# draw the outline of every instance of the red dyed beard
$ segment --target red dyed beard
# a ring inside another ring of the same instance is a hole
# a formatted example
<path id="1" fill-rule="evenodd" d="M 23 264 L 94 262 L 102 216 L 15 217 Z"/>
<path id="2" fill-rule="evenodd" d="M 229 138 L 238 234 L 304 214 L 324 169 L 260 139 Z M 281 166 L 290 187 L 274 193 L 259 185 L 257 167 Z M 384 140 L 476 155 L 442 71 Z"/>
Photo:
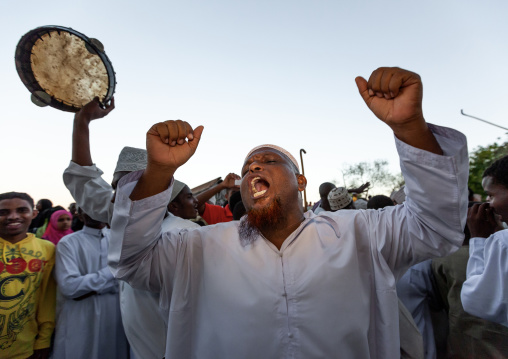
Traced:
<path id="1" fill-rule="evenodd" d="M 269 205 L 259 209 L 250 209 L 247 213 L 241 220 L 238 228 L 240 239 L 244 245 L 252 243 L 263 231 L 263 230 L 276 228 L 285 223 L 286 216 L 282 206 L 280 198 L 276 197 Z"/>

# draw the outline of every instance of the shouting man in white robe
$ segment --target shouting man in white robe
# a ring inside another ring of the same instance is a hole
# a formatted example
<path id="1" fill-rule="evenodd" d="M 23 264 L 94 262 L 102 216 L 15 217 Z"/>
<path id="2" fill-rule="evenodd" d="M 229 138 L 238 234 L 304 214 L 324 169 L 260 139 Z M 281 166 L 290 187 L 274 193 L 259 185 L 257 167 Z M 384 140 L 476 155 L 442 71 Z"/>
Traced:
<path id="1" fill-rule="evenodd" d="M 128 281 L 132 286 L 160 292 L 162 305 L 169 306 L 166 358 L 395 358 L 399 356 L 398 308 L 395 282 L 409 266 L 431 257 L 446 255 L 457 249 L 462 242 L 467 206 L 468 157 L 465 136 L 453 130 L 427 124 L 422 113 L 422 82 L 417 74 L 398 68 L 378 68 L 367 80 L 357 76 L 356 81 L 360 94 L 373 113 L 393 130 L 405 180 L 407 198 L 404 204 L 377 211 L 373 210 L 326 212 L 316 215 L 310 211 L 304 213 L 300 193 L 305 189 L 306 179 L 299 171 L 297 162 L 288 152 L 277 146 L 265 145 L 257 147 L 248 154 L 242 168 L 241 194 L 247 213 L 242 220 L 189 230 L 162 232 L 160 227 L 171 192 L 174 172 L 192 157 L 202 136 L 203 126 L 192 128 L 187 122 L 171 121 L 155 124 L 147 133 L 148 164 L 145 170 L 126 175 L 119 183 L 113 219 L 109 263 L 117 278 Z"/>

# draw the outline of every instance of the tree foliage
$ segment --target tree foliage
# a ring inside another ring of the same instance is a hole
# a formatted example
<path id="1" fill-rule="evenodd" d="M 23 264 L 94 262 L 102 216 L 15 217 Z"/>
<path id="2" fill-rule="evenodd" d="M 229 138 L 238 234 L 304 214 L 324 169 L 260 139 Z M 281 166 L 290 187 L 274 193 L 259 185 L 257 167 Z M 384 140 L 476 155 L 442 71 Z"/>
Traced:
<path id="1" fill-rule="evenodd" d="M 370 190 L 376 189 L 378 193 L 383 193 L 389 195 L 392 191 L 400 188 L 405 183 L 402 175 L 400 172 L 396 174 L 391 173 L 388 167 L 389 163 L 387 160 L 379 159 L 369 162 L 365 161 L 352 164 L 345 164 L 342 171 L 344 186 L 351 188 L 359 187 L 362 183 L 370 182 L 371 184 Z"/>
<path id="2" fill-rule="evenodd" d="M 480 146 L 470 153 L 469 160 L 469 181 L 468 185 L 474 192 L 482 195 L 482 197 L 485 195 L 481 184 L 483 172 L 496 160 L 508 154 L 508 140 L 503 143 L 494 143 L 484 147 Z"/>

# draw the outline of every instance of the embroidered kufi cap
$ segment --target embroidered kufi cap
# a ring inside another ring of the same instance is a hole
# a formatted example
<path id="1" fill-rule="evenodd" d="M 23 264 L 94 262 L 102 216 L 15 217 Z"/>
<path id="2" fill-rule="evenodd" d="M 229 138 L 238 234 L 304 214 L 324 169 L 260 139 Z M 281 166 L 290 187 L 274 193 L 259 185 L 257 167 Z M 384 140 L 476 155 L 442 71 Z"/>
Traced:
<path id="1" fill-rule="evenodd" d="M 147 154 L 146 150 L 137 148 L 129 147 L 124 147 L 121 152 L 118 159 L 117 165 L 114 172 L 120 172 L 124 171 L 131 172 L 145 169 L 147 164 Z"/>
<path id="2" fill-rule="evenodd" d="M 345 187 L 338 187 L 331 190 L 328 195 L 328 199 L 330 207 L 333 210 L 339 210 L 344 208 L 348 206 L 353 200 L 352 198 Z"/>
<path id="3" fill-rule="evenodd" d="M 274 145 L 269 144 L 265 144 L 256 147 L 251 150 L 247 155 L 244 161 L 244 162 L 248 159 L 251 154 L 258 150 L 262 148 L 269 148 L 273 149 L 277 151 L 283 155 L 293 163 L 299 172 L 300 172 L 299 166 L 298 163 L 294 157 L 287 151 L 281 147 Z"/>

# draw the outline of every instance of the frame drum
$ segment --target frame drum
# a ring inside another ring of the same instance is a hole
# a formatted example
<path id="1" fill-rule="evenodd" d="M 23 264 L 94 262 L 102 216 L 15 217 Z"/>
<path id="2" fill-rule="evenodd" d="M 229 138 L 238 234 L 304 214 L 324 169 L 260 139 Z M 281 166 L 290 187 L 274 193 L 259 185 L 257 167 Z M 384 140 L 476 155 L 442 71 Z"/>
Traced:
<path id="1" fill-rule="evenodd" d="M 32 101 L 39 106 L 50 106 L 67 112 L 76 112 L 96 97 L 104 104 L 110 101 L 114 93 L 116 82 L 115 73 L 102 45 L 98 40 L 89 38 L 83 34 L 72 29 L 59 26 L 43 26 L 32 30 L 23 36 L 16 47 L 15 58 L 16 69 L 23 83 L 32 94 Z"/>

